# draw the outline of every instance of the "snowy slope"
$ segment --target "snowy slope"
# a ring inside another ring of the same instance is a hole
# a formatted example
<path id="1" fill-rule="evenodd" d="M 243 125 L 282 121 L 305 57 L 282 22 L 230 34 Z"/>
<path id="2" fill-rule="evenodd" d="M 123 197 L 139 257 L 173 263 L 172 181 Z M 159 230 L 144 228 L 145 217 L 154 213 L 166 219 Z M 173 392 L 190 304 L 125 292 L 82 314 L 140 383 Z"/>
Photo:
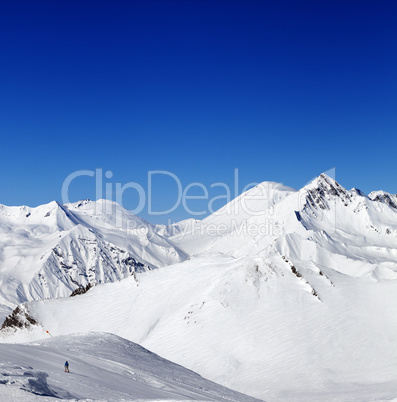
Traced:
<path id="1" fill-rule="evenodd" d="M 244 194 L 217 214 L 200 221 L 186 221 L 172 228 L 156 227 L 158 234 L 190 255 L 189 260 L 138 275 L 137 280 L 128 278 L 120 282 L 95 287 L 85 294 L 71 299 L 48 300 L 27 304 L 27 309 L 43 325 L 29 333 L 33 340 L 48 337 L 45 329 L 56 335 L 68 334 L 78 331 L 96 331 L 111 332 L 137 343 L 212 380 L 250 395 L 271 401 L 360 401 L 389 400 L 397 395 L 397 281 L 397 209 L 383 200 L 368 196 L 355 189 L 348 191 L 326 175 L 322 175 L 298 191 L 273 183 L 264 183 Z M 19 332 L 7 336 L 9 341 L 19 341 Z"/>
<path id="2" fill-rule="evenodd" d="M 228 237 L 228 247 L 230 248 L 233 243 L 230 234 L 237 239 L 237 243 L 236 247 L 240 247 L 241 236 L 246 234 L 246 230 L 239 231 L 250 219 L 254 218 L 264 220 L 273 214 L 274 209 L 277 204 L 296 192 L 296 190 L 278 183 L 272 182 L 264 182 L 247 191 L 242 194 L 211 215 L 200 221 L 191 219 L 184 221 L 180 224 L 172 225 L 171 230 L 164 232 L 173 242 L 185 250 L 191 255 L 207 250 L 212 249 L 214 242 L 218 241 L 224 237 Z M 267 227 L 265 226 L 261 229 L 266 232 Z M 237 236 L 232 235 L 237 232 Z"/>
<path id="3" fill-rule="evenodd" d="M 30 332 L 31 339 L 49 338 L 46 329 L 53 335 L 70 334 L 76 331 L 102 331 L 111 332 L 135 342 L 214 381 L 247 394 L 271 401 L 367 401 L 397 396 L 397 355 L 396 342 L 397 324 L 396 281 L 376 282 L 368 278 L 354 278 L 335 273 L 332 287 L 325 275 L 319 276 L 316 289 L 321 298 L 315 297 L 305 279 L 299 278 L 292 272 L 288 264 L 277 259 L 255 258 L 235 258 L 219 254 L 193 258 L 187 262 L 140 275 L 138 284 L 131 278 L 115 283 L 98 286 L 83 295 L 72 298 L 34 302 L 28 305 L 29 312 L 44 325 Z M 26 339 L 24 332 L 3 338 L 8 342 Z"/>
<path id="4" fill-rule="evenodd" d="M 61 205 L 55 202 L 35 208 L 24 207 L 7 207 L 0 204 L 0 304 L 3 311 L 25 301 L 68 296 L 77 288 L 92 283 L 105 283 L 121 279 L 142 271 L 159 267 L 184 260 L 187 256 L 166 239 L 156 233 L 153 226 L 130 213 L 116 203 L 101 200 L 96 202 L 88 201 L 66 205 Z"/>
<path id="5" fill-rule="evenodd" d="M 31 344 L 8 345 L 0 343 L 0 401 L 28 401 L 77 400 L 119 401 L 132 400 L 167 400 L 255 401 L 255 399 L 227 389 L 205 379 L 195 373 L 164 359 L 137 345 L 114 335 L 101 333 L 90 333 L 59 337 Z M 62 368 L 66 359 L 70 363 L 70 373 L 65 373 Z"/>

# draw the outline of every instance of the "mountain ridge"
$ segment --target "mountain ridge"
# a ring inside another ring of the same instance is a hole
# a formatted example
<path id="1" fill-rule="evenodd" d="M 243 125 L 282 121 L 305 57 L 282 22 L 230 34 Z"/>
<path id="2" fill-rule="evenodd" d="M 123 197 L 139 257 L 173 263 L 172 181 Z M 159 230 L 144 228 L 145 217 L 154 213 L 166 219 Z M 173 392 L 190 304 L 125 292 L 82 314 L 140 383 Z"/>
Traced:
<path id="1" fill-rule="evenodd" d="M 155 232 L 154 227 L 143 220 L 133 215 L 117 204 L 105 201 L 90 202 L 94 213 L 81 212 L 78 208 L 79 202 L 75 205 L 62 205 L 54 201 L 48 204 L 33 208 L 0 206 L 0 302 L 5 310 L 26 301 L 69 296 L 77 287 L 84 287 L 89 283 L 94 284 L 118 280 L 147 269 L 153 269 L 186 259 L 185 253 L 177 248 L 168 240 Z M 136 223 L 134 228 L 127 227 L 129 221 Z M 111 213 L 105 213 L 107 207 Z"/>
<path id="2" fill-rule="evenodd" d="M 333 232 L 342 243 L 349 244 L 353 238 L 341 239 L 343 232 L 359 235 L 370 232 L 387 234 L 392 240 L 374 239 L 375 244 L 390 251 L 397 229 L 392 223 L 397 209 L 397 196 L 381 191 L 373 192 L 368 196 L 356 189 L 347 190 L 327 175 L 322 174 L 298 191 L 276 182 L 263 182 L 243 193 L 211 215 L 200 221 L 191 219 L 167 226 L 153 225 L 128 211 L 113 201 L 103 200 L 94 201 L 86 200 L 63 205 L 55 201 L 33 208 L 25 206 L 15 207 L 0 206 L 0 231 L 2 235 L 0 261 L 1 285 L 0 302 L 6 310 L 22 302 L 50 297 L 65 297 L 79 287 L 118 280 L 145 270 L 161 267 L 180 262 L 195 254 L 212 250 L 235 254 L 254 253 L 267 247 L 284 233 L 290 232 L 290 237 L 309 230 Z M 262 232 L 252 235 L 244 232 L 254 228 L 262 228 Z M 216 227 L 215 236 L 207 233 L 210 227 Z M 356 220 L 356 225 L 346 225 L 351 220 Z M 229 248 L 232 243 L 234 251 Z"/>

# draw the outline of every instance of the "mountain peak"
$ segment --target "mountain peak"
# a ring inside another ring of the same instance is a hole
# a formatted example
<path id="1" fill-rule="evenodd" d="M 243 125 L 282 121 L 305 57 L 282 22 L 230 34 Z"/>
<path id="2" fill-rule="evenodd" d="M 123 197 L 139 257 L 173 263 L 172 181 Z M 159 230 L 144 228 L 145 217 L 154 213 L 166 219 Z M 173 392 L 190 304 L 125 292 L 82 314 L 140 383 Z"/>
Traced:
<path id="1" fill-rule="evenodd" d="M 339 197 L 347 206 L 351 199 L 351 194 L 334 179 L 330 177 L 324 173 L 322 173 L 310 183 L 301 190 L 307 193 L 306 198 L 306 202 L 305 206 L 309 204 L 312 207 L 316 208 L 317 206 L 323 209 L 329 209 L 327 201 L 335 197 Z"/>
<path id="2" fill-rule="evenodd" d="M 384 191 L 374 191 L 369 194 L 369 198 L 375 201 L 384 203 L 395 209 L 397 209 L 397 194 L 391 194 Z"/>
<path id="3" fill-rule="evenodd" d="M 46 226 L 56 227 L 58 224 L 65 225 L 66 217 L 70 218 L 66 213 L 63 206 L 56 201 L 50 201 L 52 202 L 35 207 L 29 207 L 25 205 L 19 206 L 10 206 L 0 205 L 0 220 L 7 224 L 16 225 L 33 225 L 42 224 Z M 68 222 L 65 226 L 71 227 Z"/>
<path id="4" fill-rule="evenodd" d="M 339 188 L 343 188 L 337 181 L 326 174 L 322 172 L 319 176 L 314 179 L 306 186 L 303 188 L 310 188 L 310 189 L 319 187 L 326 188 L 331 190 Z"/>

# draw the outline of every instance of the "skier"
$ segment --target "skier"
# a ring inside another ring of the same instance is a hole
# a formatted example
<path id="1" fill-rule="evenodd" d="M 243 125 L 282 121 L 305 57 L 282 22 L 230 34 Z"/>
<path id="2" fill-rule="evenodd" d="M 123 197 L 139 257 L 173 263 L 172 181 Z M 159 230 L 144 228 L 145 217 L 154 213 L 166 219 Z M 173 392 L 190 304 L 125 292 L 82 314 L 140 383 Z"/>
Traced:
<path id="1" fill-rule="evenodd" d="M 69 364 L 67 360 L 65 363 L 65 372 L 68 372 L 69 374 Z"/>

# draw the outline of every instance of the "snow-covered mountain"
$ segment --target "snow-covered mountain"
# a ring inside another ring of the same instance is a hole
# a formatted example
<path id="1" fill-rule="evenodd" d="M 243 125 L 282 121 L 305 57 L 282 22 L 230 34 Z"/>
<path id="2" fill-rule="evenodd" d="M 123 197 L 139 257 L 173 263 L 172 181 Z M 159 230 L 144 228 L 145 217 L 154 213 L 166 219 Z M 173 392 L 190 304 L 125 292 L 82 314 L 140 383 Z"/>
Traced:
<path id="1" fill-rule="evenodd" d="M 378 201 L 383 202 L 387 204 L 393 208 L 397 208 L 397 194 L 390 194 L 383 191 L 374 191 L 369 194 L 369 198 L 370 198 L 375 201 Z"/>
<path id="2" fill-rule="evenodd" d="M 265 182 L 246 192 L 216 213 L 201 221 L 189 220 L 170 227 L 152 227 L 153 232 L 179 252 L 179 256 L 190 255 L 186 260 L 141 273 L 137 281 L 132 277 L 119 282 L 98 286 L 77 297 L 28 303 L 24 308 L 41 324 L 28 332 L 32 340 L 48 337 L 47 331 L 56 336 L 88 331 L 110 332 L 137 343 L 216 382 L 250 395 L 270 401 L 367 401 L 391 399 L 397 397 L 397 230 L 397 209 L 389 201 L 395 196 L 381 192 L 367 196 L 357 189 L 347 190 L 328 176 L 322 175 L 299 191 L 271 182 Z M 25 331 L 5 336 L 4 340 L 18 341 Z"/>
<path id="3" fill-rule="evenodd" d="M 69 296 L 75 289 L 92 284 L 107 283 L 130 276 L 136 273 L 182 261 L 188 257 L 167 239 L 157 233 L 154 226 L 134 215 L 115 203 L 103 200 L 95 202 L 87 200 L 77 203 L 64 205 L 54 202 L 34 208 L 24 207 L 7 207 L 0 204 L 0 304 L 5 310 L 26 301 Z"/>

